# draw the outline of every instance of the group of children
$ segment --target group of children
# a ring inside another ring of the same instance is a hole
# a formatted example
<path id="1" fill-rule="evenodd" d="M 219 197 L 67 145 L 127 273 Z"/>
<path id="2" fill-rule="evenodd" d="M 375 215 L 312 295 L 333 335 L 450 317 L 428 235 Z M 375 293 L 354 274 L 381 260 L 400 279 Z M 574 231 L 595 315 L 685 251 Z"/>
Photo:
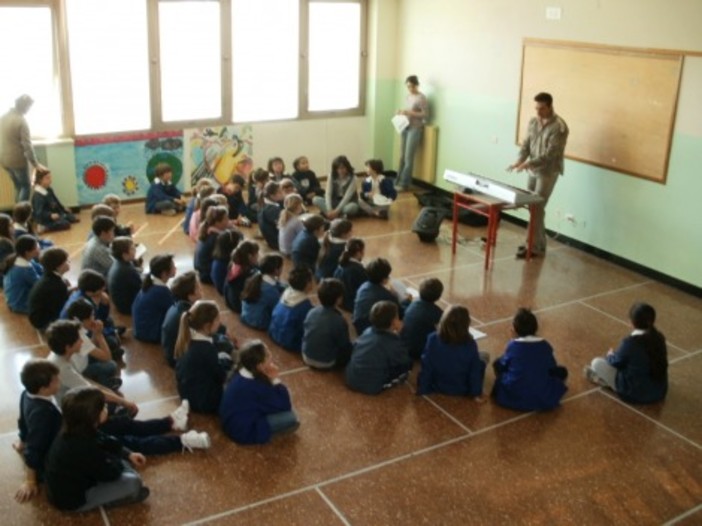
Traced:
<path id="1" fill-rule="evenodd" d="M 277 207 L 277 251 L 263 254 L 257 241 L 247 239 L 238 228 L 252 219 L 233 197 L 244 190 L 238 175 L 217 191 L 213 182 L 202 183 L 190 206 L 173 193 L 173 209 L 161 203 L 152 210 L 191 210 L 186 226 L 197 231 L 193 270 L 178 274 L 172 254 L 153 255 L 145 273 L 136 259 L 132 225 L 118 226 L 119 200 L 96 210 L 76 289 L 72 293 L 63 277 L 68 269 L 68 252 L 55 246 L 42 249 L 32 231 L 13 240 L 13 220 L 0 214 L 0 235 L 13 245 L 4 281 L 6 301 L 13 311 L 28 314 L 31 324 L 44 331 L 51 353 L 48 360 L 30 360 L 20 374 L 25 389 L 20 402 L 20 441 L 16 446 L 26 462 L 27 479 L 16 495 L 21 502 L 34 496 L 39 482 L 46 482 L 48 500 L 63 510 L 86 510 L 102 505 L 143 501 L 149 493 L 134 468 L 144 464 L 146 455 L 211 446 L 208 433 L 187 430 L 188 411 L 217 414 L 226 435 L 239 444 L 260 444 L 300 426 L 287 388 L 282 384 L 270 350 L 259 338 L 240 344 L 222 323 L 218 303 L 203 299 L 203 283 L 216 289 L 244 325 L 266 332 L 283 349 L 300 354 L 304 363 L 314 370 L 342 369 L 347 387 L 360 393 L 377 394 L 407 380 L 415 359 L 422 361 L 417 381 L 417 394 L 441 393 L 468 397 L 484 403 L 483 386 L 489 354 L 479 351 L 470 331 L 470 313 L 464 306 L 438 307 L 444 289 L 440 279 L 428 278 L 420 282 L 418 298 L 400 296 L 391 285 L 392 266 L 384 257 L 365 260 L 365 242 L 353 234 L 353 208 L 344 188 L 354 171 L 343 157 L 334 161 L 330 207 L 322 204 L 314 174 L 295 178 L 297 191 L 284 198 L 285 210 L 278 206 L 284 165 L 280 159 L 271 162 L 256 215 L 267 243 L 272 249 L 274 236 L 262 228 Z M 496 379 L 491 394 L 497 404 L 520 411 L 555 409 L 566 391 L 567 370 L 556 363 L 551 345 L 537 335 L 538 321 L 531 311 L 521 308 L 512 319 L 513 336 L 503 355 L 492 364 Z M 593 382 L 611 387 L 627 401 L 646 404 L 664 399 L 667 388 L 666 340 L 655 328 L 655 310 L 641 303 L 630 311 L 634 332 L 604 359 L 596 359 L 586 373 Z M 139 408 L 121 394 L 122 337 L 127 328 L 116 326 L 109 313 L 112 305 L 122 314 L 131 314 L 133 338 L 162 346 L 166 362 L 173 368 L 182 405 L 168 417 L 147 421 L 135 420 Z M 324 213 L 300 215 L 297 211 L 311 198 Z M 170 186 L 170 170 L 157 168 L 158 185 Z M 280 280 L 286 256 L 294 263 L 285 283 Z M 297 160 L 295 174 L 309 172 L 307 164 Z M 354 341 L 343 311 L 348 312 L 357 335 Z M 309 297 L 316 292 L 319 303 L 316 307 Z M 285 227 L 298 230 L 293 237 Z"/>

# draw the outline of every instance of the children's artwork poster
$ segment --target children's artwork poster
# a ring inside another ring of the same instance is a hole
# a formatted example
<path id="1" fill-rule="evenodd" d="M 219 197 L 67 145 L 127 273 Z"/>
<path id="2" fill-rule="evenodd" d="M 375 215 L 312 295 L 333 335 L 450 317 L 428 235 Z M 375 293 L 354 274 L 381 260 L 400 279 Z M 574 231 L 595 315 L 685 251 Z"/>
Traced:
<path id="1" fill-rule="evenodd" d="M 253 167 L 253 134 L 251 125 L 230 125 L 224 126 L 186 130 L 186 151 L 185 156 L 186 170 L 190 175 L 190 188 L 203 178 L 210 178 L 216 180 L 220 185 L 228 182 L 233 174 L 238 174 L 247 178 Z"/>
<path id="2" fill-rule="evenodd" d="M 149 187 L 153 179 L 156 166 L 163 163 L 168 164 L 173 170 L 173 182 L 180 190 L 184 190 L 183 163 L 183 132 L 142 133 L 122 135 L 111 137 L 76 139 L 75 147 L 76 171 L 78 178 L 78 193 L 80 206 L 99 203 L 106 194 L 116 194 L 123 200 L 145 198 Z"/>

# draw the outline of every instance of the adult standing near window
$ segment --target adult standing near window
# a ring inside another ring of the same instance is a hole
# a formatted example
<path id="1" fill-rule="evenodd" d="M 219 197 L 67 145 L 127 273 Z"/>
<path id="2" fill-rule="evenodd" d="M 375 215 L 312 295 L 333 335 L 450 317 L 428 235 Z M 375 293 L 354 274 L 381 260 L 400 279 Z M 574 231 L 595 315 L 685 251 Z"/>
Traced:
<path id="1" fill-rule="evenodd" d="M 37 161 L 31 140 L 30 132 L 25 116 L 31 107 L 34 101 L 29 95 L 25 94 L 16 99 L 15 106 L 0 118 L 0 164 L 9 174 L 14 184 L 16 192 L 15 197 L 16 202 L 29 200 L 30 182 L 28 164 L 37 170 L 48 170 Z"/>
<path id="2" fill-rule="evenodd" d="M 549 93 L 541 92 L 534 97 L 536 114 L 529 123 L 527 136 L 522 144 L 517 161 L 508 167 L 509 171 L 515 170 L 520 173 L 525 170 L 529 171 L 528 188 L 543 198 L 543 203 L 538 206 L 532 217 L 534 236 L 533 256 L 544 256 L 546 249 L 546 237 L 544 221 L 545 217 L 545 207 L 555 186 L 558 176 L 564 172 L 564 152 L 569 132 L 568 126 L 562 118 L 556 114 L 553 108 L 553 98 Z M 527 252 L 526 245 L 521 245 L 516 255 L 517 259 L 525 259 Z"/>
<path id="3" fill-rule="evenodd" d="M 417 75 L 411 75 L 406 78 L 405 84 L 408 90 L 405 109 L 399 110 L 398 114 L 408 116 L 409 124 L 402 133 L 400 164 L 396 184 L 397 191 L 406 191 L 411 184 L 415 153 L 422 139 L 425 125 L 428 115 L 427 97 L 419 91 L 419 81 Z"/>

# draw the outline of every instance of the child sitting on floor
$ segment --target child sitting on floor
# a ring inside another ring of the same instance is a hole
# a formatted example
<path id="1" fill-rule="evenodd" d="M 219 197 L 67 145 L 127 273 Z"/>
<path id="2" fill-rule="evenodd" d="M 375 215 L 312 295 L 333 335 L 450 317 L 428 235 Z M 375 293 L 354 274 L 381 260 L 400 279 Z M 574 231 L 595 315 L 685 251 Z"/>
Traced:
<path id="1" fill-rule="evenodd" d="M 281 433 L 293 431 L 299 427 L 299 420 L 293 411 L 289 391 L 280 381 L 278 368 L 265 344 L 259 340 L 254 340 L 247 343 L 240 352 L 237 373 L 226 388 L 219 411 L 220 418 L 223 430 L 232 440 L 240 444 L 263 444 L 269 442 L 272 437 Z"/>
<path id="2" fill-rule="evenodd" d="M 383 162 L 377 159 L 367 160 L 365 165 L 368 175 L 362 184 L 360 205 L 363 211 L 370 215 L 384 219 L 388 219 L 390 206 L 397 197 L 397 192 L 394 186 L 392 179 L 387 178 L 383 175 L 384 169 Z"/>
<path id="3" fill-rule="evenodd" d="M 551 410 L 558 406 L 562 397 L 567 390 L 565 383 L 568 373 L 565 367 L 558 366 L 553 355 L 553 349 L 547 341 L 537 336 L 538 323 L 534 314 L 528 309 L 520 308 L 513 319 L 512 330 L 516 338 L 510 341 L 504 354 L 494 362 L 493 366 L 496 378 L 492 392 L 492 396 L 499 405 L 519 411 L 540 411 Z"/>
<path id="4" fill-rule="evenodd" d="M 403 325 L 400 336 L 407 347 L 412 358 L 419 359 L 424 349 L 428 335 L 435 331 L 443 313 L 442 309 L 436 305 L 443 292 L 443 284 L 438 278 L 427 278 L 421 281 L 419 288 L 419 299 L 415 300 L 407 307 L 403 320 Z"/>
<path id="5" fill-rule="evenodd" d="M 118 312 L 127 315 L 131 315 L 133 303 L 142 286 L 141 269 L 135 260 L 136 252 L 136 246 L 131 237 L 115 237 L 111 247 L 112 254 L 114 261 L 108 273 L 107 280 L 111 298 Z"/>
<path id="6" fill-rule="evenodd" d="M 314 171 L 310 170 L 308 157 L 300 156 L 294 160 L 293 165 L 294 170 L 292 177 L 296 183 L 300 193 L 306 203 L 311 204 L 314 197 L 320 196 L 324 196 L 324 190 L 322 189 Z"/>
<path id="7" fill-rule="evenodd" d="M 258 222 L 261 233 L 269 247 L 274 250 L 278 250 L 278 240 L 279 234 L 278 227 L 278 223 L 281 211 L 280 203 L 283 201 L 284 197 L 279 183 L 273 181 L 269 181 L 264 188 L 262 201 L 259 201 Z"/>
<path id="8" fill-rule="evenodd" d="M 167 163 L 161 163 L 156 166 L 154 170 L 154 178 L 147 192 L 145 210 L 147 214 L 160 214 L 172 216 L 180 212 L 184 211 L 186 205 L 178 188 L 172 183 L 173 173 L 172 169 Z"/>
<path id="9" fill-rule="evenodd" d="M 401 324 L 397 303 L 390 301 L 380 301 L 373 305 L 370 314 L 370 320 L 371 326 L 363 332 L 356 341 L 348 364 L 345 372 L 346 384 L 352 390 L 371 395 L 378 394 L 384 390 L 405 381 L 412 366 L 412 361 L 408 354 L 407 350 L 397 334 Z"/>
<path id="10" fill-rule="evenodd" d="M 217 237 L 212 255 L 212 260 L 210 274 L 213 283 L 219 294 L 223 295 L 224 291 L 224 285 L 226 281 L 227 273 L 232 253 L 243 239 L 243 234 L 238 230 L 233 228 L 229 228 L 219 233 Z"/>
<path id="11" fill-rule="evenodd" d="M 362 263 L 365 249 L 365 244 L 363 240 L 359 238 L 352 238 L 347 241 L 344 251 L 339 259 L 339 264 L 334 273 L 334 278 L 338 279 L 344 284 L 344 299 L 341 307 L 348 312 L 353 312 L 356 296 L 359 289 L 368 279 L 365 268 Z"/>
<path id="12" fill-rule="evenodd" d="M 350 220 L 342 219 L 336 219 L 331 222 L 329 230 L 325 234 L 321 246 L 319 261 L 316 274 L 317 279 L 329 278 L 333 276 L 339 263 L 340 258 L 345 249 L 347 241 L 351 238 L 353 226 Z"/>
<path id="13" fill-rule="evenodd" d="M 319 240 L 324 231 L 325 221 L 323 217 L 315 214 L 307 216 L 302 220 L 303 228 L 297 235 L 294 240 L 292 246 L 292 261 L 294 266 L 300 268 L 308 268 L 313 274 L 316 270 L 318 257 L 321 246 Z"/>
<path id="14" fill-rule="evenodd" d="M 229 218 L 235 222 L 239 226 L 247 227 L 251 225 L 251 220 L 255 218 L 256 214 L 249 209 L 244 199 L 244 189 L 246 182 L 242 175 L 233 174 L 228 182 L 219 189 L 219 193 L 226 197 L 229 213 Z"/>
<path id="15" fill-rule="evenodd" d="M 200 225 L 200 229 L 194 255 L 194 267 L 198 272 L 201 283 L 212 284 L 212 279 L 210 274 L 212 265 L 214 248 L 218 235 L 226 229 L 229 225 L 228 212 L 226 207 L 222 206 L 215 206 L 208 209 L 205 221 Z"/>
<path id="16" fill-rule="evenodd" d="M 12 226 L 14 239 L 16 240 L 23 235 L 30 235 L 36 238 L 39 244 L 41 250 L 52 247 L 54 244 L 52 241 L 38 237 L 35 231 L 32 218 L 33 212 L 31 203 L 27 201 L 23 201 L 15 204 L 12 211 L 13 226 Z"/>
<path id="17" fill-rule="evenodd" d="M 92 227 L 92 231 L 94 235 L 87 243 L 83 252 L 81 270 L 92 269 L 106 277 L 113 262 L 110 246 L 115 237 L 115 230 L 116 224 L 111 217 L 103 216 L 98 216 L 93 220 Z"/>
<path id="18" fill-rule="evenodd" d="M 47 170 L 36 170 L 34 178 L 34 187 L 31 201 L 32 205 L 34 222 L 46 231 L 57 231 L 69 229 L 72 223 L 76 223 L 80 220 L 67 210 L 59 200 L 51 186 L 52 178 L 51 172 Z"/>
<path id="19" fill-rule="evenodd" d="M 22 235 L 15 242 L 15 256 L 9 256 L 6 261 L 3 285 L 6 303 L 12 312 L 23 314 L 29 314 L 29 298 L 32 288 L 40 279 L 44 272 L 40 264 L 35 261 L 40 252 L 39 245 L 36 239 L 30 235 Z"/>
<path id="20" fill-rule="evenodd" d="M 279 216 L 278 227 L 279 236 L 278 240 L 279 250 L 284 256 L 288 257 L 291 255 L 293 243 L 298 233 L 304 228 L 300 216 L 303 212 L 303 205 L 301 196 L 297 194 L 290 194 L 284 198 L 284 207 Z"/>
<path id="21" fill-rule="evenodd" d="M 198 210 L 202 201 L 206 195 L 204 195 L 203 190 L 207 188 L 211 189 L 207 195 L 211 195 L 215 190 L 214 184 L 212 180 L 207 178 L 203 178 L 198 180 L 194 187 L 192 189 L 192 196 L 186 205 L 183 223 L 183 230 L 186 235 L 189 235 L 190 231 L 190 224 L 192 217 L 196 210 Z"/>
<path id="22" fill-rule="evenodd" d="M 305 364 L 316 369 L 327 369 L 344 367 L 348 363 L 353 346 L 350 340 L 348 324 L 339 309 L 343 300 L 344 292 L 343 284 L 338 279 L 326 278 L 321 281 L 318 288 L 318 295 L 321 305 L 313 308 L 307 315 L 304 322 L 304 332 L 302 344 L 302 357 Z"/>
<path id="23" fill-rule="evenodd" d="M 44 272 L 43 276 L 33 285 L 28 297 L 29 313 L 29 321 L 36 329 L 45 330 L 48 325 L 60 317 L 61 310 L 69 297 L 69 283 L 62 277 L 70 269 L 69 254 L 61 248 L 53 247 L 45 250 L 40 259 Z"/>
<path id="24" fill-rule="evenodd" d="M 102 199 L 102 204 L 109 206 L 113 212 L 112 216 L 116 223 L 121 210 L 121 200 L 119 196 L 115 194 L 106 194 Z M 115 231 L 115 236 L 124 236 L 131 237 L 135 232 L 135 227 L 132 222 L 124 224 L 116 224 Z"/>
<path id="25" fill-rule="evenodd" d="M 651 305 L 644 303 L 636 303 L 630 308 L 629 317 L 633 330 L 630 335 L 623 339 L 616 350 L 610 349 L 605 358 L 595 358 L 585 372 L 588 379 L 594 383 L 610 388 L 624 401 L 633 404 L 648 404 L 660 402 L 665 399 L 668 387 L 667 370 L 668 366 L 666 341 L 664 335 L 655 328 L 656 311 Z"/>
<path id="26" fill-rule="evenodd" d="M 482 395 L 485 370 L 490 354 L 479 351 L 476 343 L 469 331 L 470 323 L 470 315 L 468 309 L 462 306 L 452 306 L 441 316 L 437 330 L 429 335 L 421 359 L 421 369 L 417 382 L 417 395 L 423 395 L 436 392 L 456 396 L 469 396 L 481 403 L 485 401 Z"/>
<path id="27" fill-rule="evenodd" d="M 402 320 L 403 309 L 395 292 L 388 289 L 392 268 L 388 260 L 381 258 L 375 258 L 368 263 L 365 267 L 368 279 L 358 290 L 354 304 L 353 315 L 353 323 L 359 335 L 370 325 L 369 315 L 373 305 L 380 301 L 389 301 L 397 304 L 399 315 Z"/>
<path id="28" fill-rule="evenodd" d="M 257 270 L 259 251 L 259 245 L 255 241 L 247 240 L 243 240 L 237 247 L 232 254 L 232 258 L 225 283 L 224 288 L 224 296 L 226 304 L 233 312 L 240 313 L 242 309 L 241 296 L 246 280 L 254 274 Z"/>
<path id="29" fill-rule="evenodd" d="M 291 269 L 289 276 L 289 285 L 283 294 L 279 302 L 273 310 L 268 332 L 272 340 L 288 351 L 300 353 L 304 331 L 304 321 L 308 312 L 314 307 L 307 296 L 314 290 L 315 282 L 311 271 L 305 267 Z"/>
<path id="30" fill-rule="evenodd" d="M 14 232 L 12 226 L 12 218 L 8 215 L 0 212 L 0 286 L 4 276 L 5 262 L 8 257 L 14 254 L 14 242 L 15 244 Z"/>
<path id="31" fill-rule="evenodd" d="M 268 330 L 273 310 L 278 303 L 285 287 L 281 285 L 279 280 L 283 265 L 283 257 L 277 254 L 267 254 L 262 258 L 258 267 L 258 272 L 246 280 L 241 296 L 242 302 L 241 322 L 250 327 L 261 330 Z"/>
<path id="32" fill-rule="evenodd" d="M 176 270 L 173 254 L 155 255 L 149 262 L 149 272 L 144 279 L 142 287 L 134 301 L 132 309 L 133 331 L 134 337 L 141 341 L 153 343 L 160 343 L 162 325 L 167 311 L 175 303 L 170 290 L 167 285 L 168 280 L 176 275 Z"/>

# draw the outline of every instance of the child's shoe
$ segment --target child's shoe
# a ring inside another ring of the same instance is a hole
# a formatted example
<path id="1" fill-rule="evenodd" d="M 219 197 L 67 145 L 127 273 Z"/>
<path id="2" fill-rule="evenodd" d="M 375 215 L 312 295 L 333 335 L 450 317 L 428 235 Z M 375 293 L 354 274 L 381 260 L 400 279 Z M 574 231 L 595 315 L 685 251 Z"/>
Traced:
<path id="1" fill-rule="evenodd" d="M 211 440 L 207 432 L 199 432 L 192 430 L 180 436 L 183 448 L 192 452 L 193 449 L 207 449 L 211 447 Z"/>

